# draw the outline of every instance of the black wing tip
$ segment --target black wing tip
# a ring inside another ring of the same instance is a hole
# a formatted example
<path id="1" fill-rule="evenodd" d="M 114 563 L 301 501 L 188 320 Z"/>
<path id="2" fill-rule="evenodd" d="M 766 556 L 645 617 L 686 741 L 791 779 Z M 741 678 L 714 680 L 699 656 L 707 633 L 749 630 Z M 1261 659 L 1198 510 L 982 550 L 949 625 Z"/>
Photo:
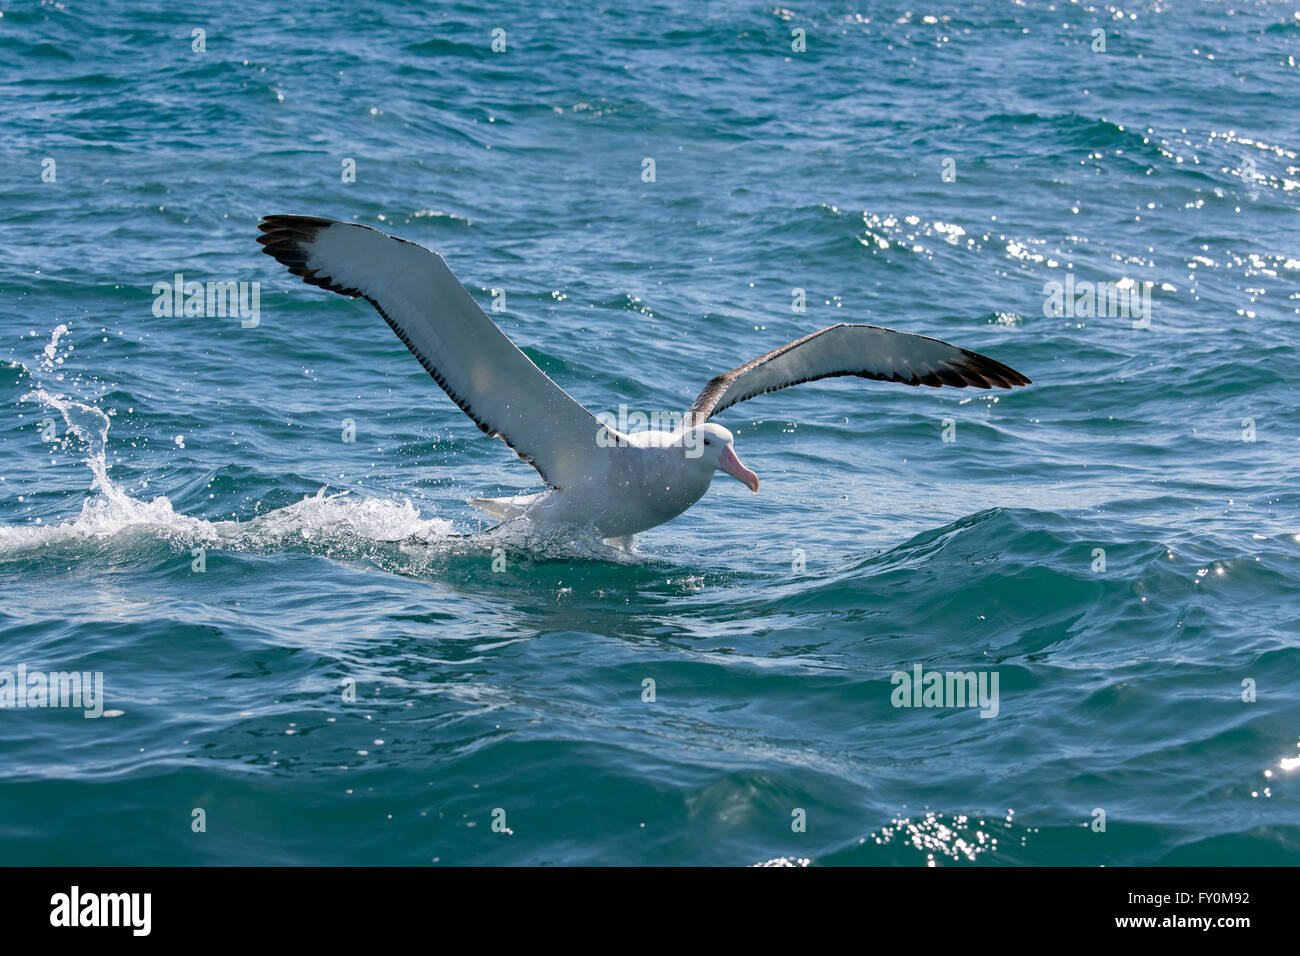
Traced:
<path id="1" fill-rule="evenodd" d="M 320 217 L 291 214 L 273 214 L 261 217 L 258 228 L 264 232 L 268 232 L 280 229 L 288 229 L 297 230 L 312 234 L 338 221 Z"/>
<path id="2" fill-rule="evenodd" d="M 360 290 L 340 285 L 329 276 L 309 267 L 309 247 L 321 230 L 335 224 L 334 220 L 315 217 L 292 215 L 270 215 L 262 218 L 258 226 L 263 235 L 257 236 L 257 242 L 262 245 L 262 252 L 271 256 L 287 268 L 291 274 L 301 277 L 304 282 L 348 297 L 357 298 L 363 294 Z"/>
<path id="3" fill-rule="evenodd" d="M 962 386 L 971 385 L 978 387 L 1010 389 L 1029 385 L 1033 382 L 1026 376 L 1004 364 L 979 353 L 968 352 L 963 355 L 964 362 L 954 367 L 970 380 L 965 381 Z"/>

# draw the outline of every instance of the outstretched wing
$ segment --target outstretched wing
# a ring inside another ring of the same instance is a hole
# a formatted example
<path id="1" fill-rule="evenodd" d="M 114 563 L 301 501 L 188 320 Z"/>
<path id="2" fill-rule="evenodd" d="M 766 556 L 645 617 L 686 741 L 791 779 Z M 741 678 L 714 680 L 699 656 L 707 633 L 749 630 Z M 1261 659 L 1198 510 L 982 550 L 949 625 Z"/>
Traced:
<path id="1" fill-rule="evenodd" d="M 486 434 L 500 438 L 523 459 L 535 467 L 549 487 L 565 488 L 591 472 L 603 450 L 596 443 L 601 424 L 522 353 L 480 308 L 439 255 L 415 243 L 393 237 L 367 226 L 313 217 L 278 215 L 265 217 L 259 225 L 262 249 L 306 282 L 349 297 L 362 297 L 370 302 L 443 390 Z"/>
<path id="2" fill-rule="evenodd" d="M 765 393 L 824 378 L 846 376 L 899 382 L 910 385 L 1003 388 L 1030 384 L 1030 380 L 1009 367 L 980 354 L 932 338 L 871 325 L 840 323 L 792 342 L 711 380 L 686 415 L 697 424 L 737 403 Z"/>

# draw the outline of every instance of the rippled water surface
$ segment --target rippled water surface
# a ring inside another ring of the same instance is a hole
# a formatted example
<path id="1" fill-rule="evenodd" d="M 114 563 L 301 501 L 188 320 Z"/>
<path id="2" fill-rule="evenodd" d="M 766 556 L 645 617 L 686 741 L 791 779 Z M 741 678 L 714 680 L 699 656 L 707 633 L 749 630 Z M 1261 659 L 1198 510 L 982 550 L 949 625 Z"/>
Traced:
<path id="1" fill-rule="evenodd" d="M 666 2 L 651 6 L 385 3 L 339 11 L 258 1 L 221 8 L 67 2 L 5 6 L 0 22 L 0 670 L 102 672 L 104 716 L 39 707 L 0 709 L 0 862 L 32 864 L 1147 864 L 1299 863 L 1300 496 L 1295 489 L 1300 241 L 1300 18 L 1291 5 L 988 3 L 909 7 Z M 503 291 L 498 321 L 544 370 L 592 410 L 683 410 L 713 374 L 838 320 L 887 324 L 984 351 L 1032 377 L 1032 387 L 996 394 L 835 379 L 764 396 L 721 415 L 763 494 L 720 479 L 700 505 L 621 552 L 577 533 L 536 538 L 484 525 L 465 498 L 537 490 L 537 475 L 450 403 L 368 306 L 300 284 L 255 245 L 257 218 L 283 211 L 359 221 L 437 248 L 485 308 Z M 996 717 L 968 707 L 896 708 L 894 674 L 916 668 L 997 675 Z M 185 279 L 260 282 L 260 318 L 156 316 L 153 286 Z M 1149 328 L 1115 315 L 1047 314 L 1045 286 L 1066 280 L 1151 288 Z"/>

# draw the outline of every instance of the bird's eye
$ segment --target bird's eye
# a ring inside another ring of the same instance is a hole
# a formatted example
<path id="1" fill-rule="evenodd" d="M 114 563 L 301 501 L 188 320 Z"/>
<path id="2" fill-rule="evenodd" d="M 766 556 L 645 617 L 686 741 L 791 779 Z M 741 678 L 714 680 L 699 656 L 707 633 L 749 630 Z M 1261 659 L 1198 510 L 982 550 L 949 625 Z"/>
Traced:
<path id="1" fill-rule="evenodd" d="M 707 438 L 704 439 L 704 443 L 705 445 L 709 445 L 711 444 L 711 440 Z"/>

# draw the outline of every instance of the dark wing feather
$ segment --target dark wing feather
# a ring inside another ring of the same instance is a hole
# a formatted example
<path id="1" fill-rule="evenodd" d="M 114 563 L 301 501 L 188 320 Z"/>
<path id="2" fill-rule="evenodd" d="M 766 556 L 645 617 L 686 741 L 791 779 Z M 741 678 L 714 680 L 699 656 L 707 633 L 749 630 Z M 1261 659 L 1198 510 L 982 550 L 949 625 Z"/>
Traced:
<path id="1" fill-rule="evenodd" d="M 568 487 L 603 467 L 609 454 L 596 440 L 603 426 L 521 352 L 479 307 L 439 255 L 419 245 L 359 224 L 302 216 L 266 216 L 260 224 L 262 249 L 306 282 L 349 297 L 362 297 L 370 302 L 437 383 L 483 432 L 501 439 L 539 472 L 552 488 Z"/>
<path id="2" fill-rule="evenodd" d="M 709 381 L 686 415 L 697 425 L 734 404 L 759 395 L 827 377 L 849 376 L 904 383 L 910 386 L 1004 388 L 1031 384 L 1029 379 L 1007 366 L 988 357 L 933 338 L 870 325 L 840 323 L 787 344 Z"/>

